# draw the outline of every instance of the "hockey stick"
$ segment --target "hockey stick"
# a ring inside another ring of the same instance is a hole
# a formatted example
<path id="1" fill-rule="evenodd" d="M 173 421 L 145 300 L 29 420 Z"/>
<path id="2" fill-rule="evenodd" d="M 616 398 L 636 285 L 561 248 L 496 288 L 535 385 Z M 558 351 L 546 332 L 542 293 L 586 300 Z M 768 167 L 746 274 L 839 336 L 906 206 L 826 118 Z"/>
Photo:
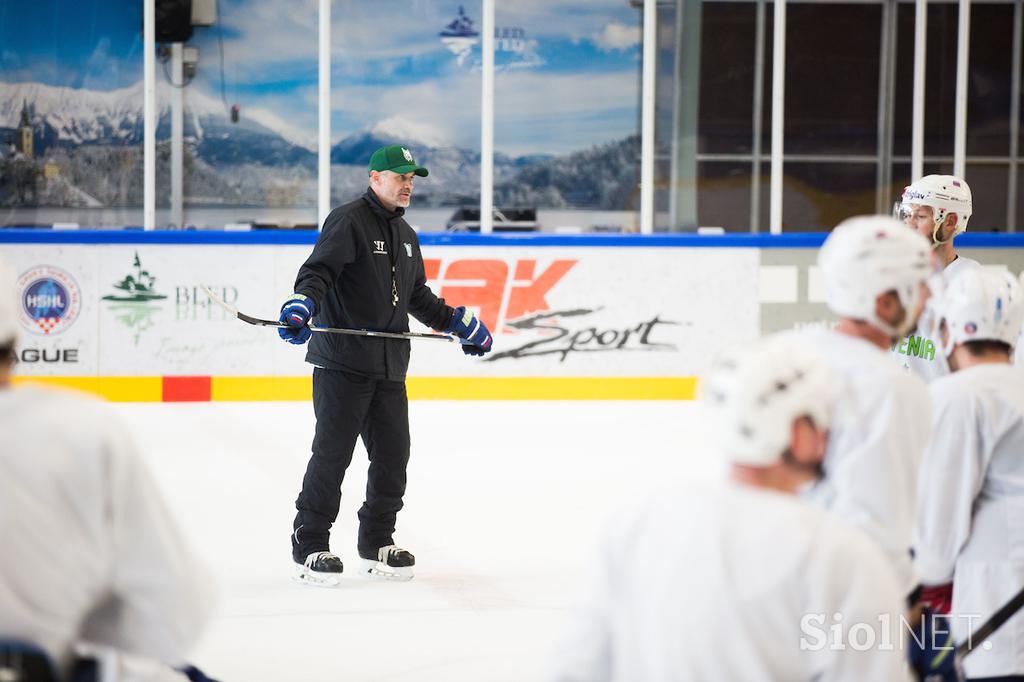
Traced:
<path id="1" fill-rule="evenodd" d="M 1021 589 L 1016 595 L 1005 604 L 983 624 L 975 631 L 969 635 L 968 639 L 962 642 L 956 648 L 955 654 L 958 659 L 962 659 L 977 648 L 977 643 L 982 643 L 1020 610 L 1024 604 L 1024 589 Z"/>
<path id="2" fill-rule="evenodd" d="M 941 646 L 941 653 L 934 658 L 928 671 L 917 670 L 918 678 L 926 682 L 933 680 L 944 682 L 963 682 L 967 679 L 963 669 L 963 660 L 979 648 L 984 649 L 984 641 L 995 632 L 1018 612 L 1024 604 L 1024 589 L 1022 589 L 998 610 L 983 624 L 958 645 L 951 647 Z M 941 661 L 948 656 L 950 660 L 948 667 Z"/>
<path id="3" fill-rule="evenodd" d="M 312 332 L 342 334 L 362 336 L 401 339 L 431 339 L 452 342 L 458 340 L 453 335 L 409 332 L 387 332 L 315 326 L 311 324 L 307 326 Z M 261 319 L 250 316 L 243 313 L 217 296 L 206 285 L 199 285 L 210 299 L 238 319 L 251 325 L 281 328 L 297 328 L 278 321 Z"/>

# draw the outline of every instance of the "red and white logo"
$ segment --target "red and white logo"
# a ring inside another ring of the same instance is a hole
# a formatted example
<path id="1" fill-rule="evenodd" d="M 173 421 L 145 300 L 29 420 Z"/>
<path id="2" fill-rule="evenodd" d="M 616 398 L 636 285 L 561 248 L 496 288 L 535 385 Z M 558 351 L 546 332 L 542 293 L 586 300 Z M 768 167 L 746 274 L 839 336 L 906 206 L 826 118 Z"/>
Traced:
<path id="1" fill-rule="evenodd" d="M 550 310 L 547 295 L 579 261 L 570 259 L 558 259 L 539 267 L 537 259 L 479 259 L 472 258 L 454 260 L 424 259 L 426 278 L 436 283 L 435 290 L 439 296 L 476 310 L 483 323 L 496 332 L 515 331 L 502 328 L 506 321 L 513 320 L 532 313 Z"/>

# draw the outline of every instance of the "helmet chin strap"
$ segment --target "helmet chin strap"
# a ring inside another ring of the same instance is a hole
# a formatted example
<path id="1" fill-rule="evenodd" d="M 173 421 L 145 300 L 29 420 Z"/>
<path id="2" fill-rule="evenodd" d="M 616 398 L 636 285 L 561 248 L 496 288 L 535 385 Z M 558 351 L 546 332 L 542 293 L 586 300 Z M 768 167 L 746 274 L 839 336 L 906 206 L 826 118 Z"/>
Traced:
<path id="1" fill-rule="evenodd" d="M 950 214 L 946 211 L 941 218 L 935 224 L 932 235 L 932 242 L 933 240 L 932 248 L 936 249 L 948 243 L 952 240 L 953 236 L 945 240 L 939 240 L 939 234 L 947 219 Z"/>
<path id="2" fill-rule="evenodd" d="M 783 453 L 780 460 L 789 468 L 803 474 L 809 475 L 812 479 L 806 485 L 813 485 L 824 478 L 824 468 L 821 462 L 806 463 L 798 461 L 790 448 L 788 448 Z"/>
<path id="3" fill-rule="evenodd" d="M 953 335 L 947 325 L 945 339 L 942 338 L 942 333 L 940 327 L 938 343 L 941 351 L 948 362 L 953 353 L 955 346 L 957 345 L 953 338 Z M 940 323 L 945 321 L 943 318 Z"/>
<path id="4" fill-rule="evenodd" d="M 917 307 L 919 296 L 915 289 L 908 297 L 910 299 L 905 303 L 900 296 L 900 301 L 904 308 L 905 312 L 904 318 L 899 325 L 893 325 L 883 320 L 878 316 L 877 312 L 873 313 L 868 321 L 873 325 L 888 335 L 894 342 L 905 337 L 909 332 L 915 328 L 917 321 L 911 318 Z"/>
<path id="5" fill-rule="evenodd" d="M 877 328 L 887 335 L 894 342 L 904 337 L 910 330 L 911 325 L 902 324 L 897 327 L 890 324 L 881 319 L 877 314 L 872 314 L 867 321 L 873 326 Z M 902 328 L 907 327 L 906 330 Z"/>
<path id="6" fill-rule="evenodd" d="M 942 350 L 944 356 L 948 362 L 953 353 L 956 344 L 951 340 L 947 343 L 942 343 L 940 340 L 940 346 Z"/>

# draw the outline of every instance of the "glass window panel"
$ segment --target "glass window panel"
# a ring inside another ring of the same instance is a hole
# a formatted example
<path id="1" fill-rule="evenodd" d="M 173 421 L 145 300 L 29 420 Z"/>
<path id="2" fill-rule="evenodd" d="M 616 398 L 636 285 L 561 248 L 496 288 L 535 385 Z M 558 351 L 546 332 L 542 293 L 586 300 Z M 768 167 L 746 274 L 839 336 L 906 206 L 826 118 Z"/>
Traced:
<path id="1" fill-rule="evenodd" d="M 752 123 L 755 53 L 756 9 L 755 3 L 712 2 L 703 4 L 700 76 L 699 149 L 700 153 L 750 153 L 752 146 Z"/>
<path id="2" fill-rule="evenodd" d="M 699 225 L 721 227 L 730 232 L 750 232 L 751 164 L 732 162 L 701 162 L 699 166 L 699 176 L 697 190 Z"/>
<path id="3" fill-rule="evenodd" d="M 763 83 L 762 120 L 762 135 L 761 148 L 763 154 L 770 154 L 771 144 L 773 73 L 772 69 L 774 34 L 774 3 L 768 2 L 765 6 L 764 50 L 762 74 Z"/>
<path id="4" fill-rule="evenodd" d="M 1009 164 L 974 164 L 968 163 L 966 167 L 966 180 L 972 191 L 973 212 L 968 228 L 970 232 L 1007 231 L 1007 196 Z M 904 188 L 910 181 L 910 166 L 907 162 L 893 165 L 893 202 L 898 201 Z M 934 174 L 952 174 L 952 163 L 926 163 L 923 170 L 925 175 Z"/>
<path id="5" fill-rule="evenodd" d="M 785 153 L 816 154 L 832 153 L 875 154 L 877 149 L 878 83 L 880 47 L 881 7 L 877 4 L 794 3 L 787 6 L 787 18 L 785 130 Z"/>
<path id="6" fill-rule="evenodd" d="M 634 223 L 638 206 L 642 9 L 617 0 L 596 0 L 584 3 L 496 3 L 497 42 L 495 92 L 495 204 L 501 206 L 506 196 L 516 197 L 516 204 L 545 211 L 573 209 L 577 228 L 603 228 Z M 428 113 L 442 127 L 452 130 L 460 148 L 479 151 L 479 71 L 473 60 L 479 60 L 479 49 L 476 45 L 461 66 L 453 54 L 446 54 L 436 76 L 427 77 L 420 88 L 438 94 Z M 479 161 L 469 157 L 452 182 L 438 183 L 443 189 L 432 203 L 451 206 L 454 192 L 475 195 L 479 190 Z M 671 46 L 673 25 L 671 8 L 659 10 L 659 44 Z M 671 82 L 672 60 L 663 49 L 659 51 L 660 71 Z M 659 103 L 659 123 L 671 118 L 671 98 L 667 109 Z M 450 15 L 459 3 L 431 3 Z M 405 13 L 409 3 L 394 0 L 395 13 Z M 457 82 L 470 90 L 451 93 L 449 85 Z M 479 3 L 463 6 L 469 14 L 479 13 Z M 574 227 L 562 213 L 560 227 Z M 430 28 L 434 37 L 442 27 Z M 662 87 L 663 98 L 671 93 Z"/>
<path id="7" fill-rule="evenodd" d="M 657 25 L 656 40 L 657 44 L 655 86 L 655 142 L 656 154 L 668 157 L 671 153 L 673 136 L 675 100 L 681 84 L 676 80 L 676 25 L 677 15 L 675 6 L 659 4 L 657 8 Z M 661 177 L 656 169 L 656 178 Z"/>
<path id="8" fill-rule="evenodd" d="M 656 228 L 669 228 L 672 191 L 678 191 L 678 221 L 683 228 L 692 228 L 699 224 L 727 222 L 736 226 L 736 219 L 722 220 L 720 210 L 713 211 L 714 218 L 706 217 L 701 198 L 701 188 L 718 179 L 718 172 L 711 178 L 702 177 L 707 169 L 721 168 L 715 163 L 708 165 L 691 160 L 696 179 L 688 178 L 686 167 L 679 171 L 682 176 L 675 186 L 672 179 L 673 140 L 676 136 L 674 112 L 678 97 L 686 109 L 694 109 L 696 133 L 691 130 L 680 130 L 681 140 L 696 140 L 696 154 L 751 154 L 753 113 L 755 4 L 751 3 L 704 3 L 699 6 L 699 24 L 685 25 L 693 16 L 684 17 L 683 36 L 676 36 L 677 23 L 676 6 L 659 7 L 658 54 L 657 121 L 655 140 L 658 162 L 655 166 Z M 699 34 L 699 62 L 681 66 L 682 72 L 677 74 L 677 44 L 687 44 L 695 25 Z M 695 100 L 686 101 L 686 79 L 699 79 Z M 750 222 L 749 215 L 741 220 L 745 224 Z M 692 214 L 694 203 L 698 214 Z"/>
<path id="9" fill-rule="evenodd" d="M 142 224 L 142 108 L 143 58 L 141 44 L 142 4 L 89 0 L 73 3 L 44 0 L 31 3 L 5 3 L 0 17 L 0 167 L 0 225 L 47 225 L 74 222 L 85 228 L 113 228 Z"/>
<path id="10" fill-rule="evenodd" d="M 1017 135 L 1017 153 L 1018 158 L 1024 150 L 1024 88 L 1022 86 L 1018 103 L 1018 117 L 1017 124 L 1018 128 Z M 1022 40 L 1021 53 L 1018 57 L 1024 64 L 1024 40 Z M 1020 11 L 1024 11 L 1023 7 Z"/>
<path id="11" fill-rule="evenodd" d="M 966 180 L 972 191 L 973 212 L 968 225 L 968 230 L 972 232 L 1005 232 L 1007 228 L 1007 204 L 1006 195 L 1008 188 L 1008 178 L 1009 168 L 1008 164 L 966 164 Z"/>
<path id="12" fill-rule="evenodd" d="M 1014 8 L 1009 4 L 992 4 L 972 3 L 971 10 L 968 93 L 967 156 L 980 155 L 1005 156 L 1009 151 L 1009 123 L 1011 83 L 1013 16 Z"/>
<path id="13" fill-rule="evenodd" d="M 910 163 L 892 163 L 892 182 L 888 190 L 885 204 L 884 205 L 887 212 L 890 208 L 894 208 L 894 205 L 901 200 L 903 192 L 907 186 L 911 183 L 911 167 Z"/>
<path id="14" fill-rule="evenodd" d="M 967 145 L 967 155 L 1007 155 L 1009 148 L 1009 125 L 1013 15 L 1013 6 L 1009 4 L 972 3 L 969 64 Z M 958 9 L 956 4 L 934 5 L 929 8 L 929 21 L 925 95 L 926 153 L 952 155 L 955 127 L 956 54 Z M 912 128 L 914 36 L 915 7 L 911 4 L 901 4 L 899 8 L 894 121 L 894 154 L 907 156 L 911 153 Z"/>
<path id="15" fill-rule="evenodd" d="M 854 215 L 875 213 L 876 166 L 872 163 L 808 162 L 787 162 L 784 166 L 783 209 L 783 232 L 828 231 L 844 219 Z M 761 197 L 761 224 L 766 227 L 769 223 L 769 198 L 770 164 L 764 164 Z"/>
<path id="16" fill-rule="evenodd" d="M 1016 186 L 1016 206 L 1015 215 L 1016 219 L 1015 232 L 1024 232 L 1024 164 L 1018 164 L 1018 168 Z"/>
<path id="17" fill-rule="evenodd" d="M 924 154 L 932 156 L 952 156 L 954 140 L 958 6 L 953 3 L 929 3 L 928 20 L 925 87 Z M 895 115 L 895 153 L 909 155 L 911 142 L 913 82 L 913 5 L 900 5 L 899 14 L 900 29 L 897 50 Z"/>
<path id="18" fill-rule="evenodd" d="M 437 2 L 404 3 L 397 0 L 382 0 L 371 3 L 335 3 L 332 15 L 332 179 L 332 205 L 347 202 L 365 192 L 368 183 L 366 166 L 374 149 L 398 143 L 409 150 L 417 163 L 427 166 L 430 176 L 416 179 L 408 221 L 423 230 L 442 230 L 458 205 L 478 206 L 480 181 L 480 102 L 481 28 L 480 4 L 454 5 Z M 495 163 L 495 184 L 502 183 L 510 169 L 509 159 L 503 157 Z M 526 36 L 508 34 L 505 44 L 525 45 Z M 496 85 L 496 97 L 501 97 L 501 85 Z M 499 52 L 504 65 L 505 53 Z"/>
<path id="19" fill-rule="evenodd" d="M 317 224 L 318 37 L 316 5 L 284 5 L 273 0 L 235 0 L 218 3 L 219 27 L 197 28 L 190 43 L 199 49 L 199 60 L 196 75 L 184 90 L 185 116 L 184 225 L 219 230 L 229 223 L 248 222 L 272 226 L 315 228 Z M 169 187 L 158 160 L 158 203 L 169 201 Z M 162 120 L 157 139 L 169 134 L 169 125 Z M 336 41 L 340 22 L 337 11 L 332 15 Z M 158 64 L 158 80 L 164 80 L 164 69 Z M 161 142 L 161 158 L 169 153 Z"/>

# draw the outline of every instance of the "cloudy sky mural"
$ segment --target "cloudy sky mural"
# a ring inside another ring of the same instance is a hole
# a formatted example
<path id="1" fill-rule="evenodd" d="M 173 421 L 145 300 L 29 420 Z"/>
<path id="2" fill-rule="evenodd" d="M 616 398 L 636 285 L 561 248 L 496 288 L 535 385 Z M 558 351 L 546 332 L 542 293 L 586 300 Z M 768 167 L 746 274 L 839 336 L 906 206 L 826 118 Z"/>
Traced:
<path id="1" fill-rule="evenodd" d="M 638 131 L 640 13 L 622 0 L 518 0 L 499 4 L 496 22 L 500 33 L 496 87 L 496 149 L 507 154 L 560 154 L 619 139 Z M 462 11 L 480 31 L 480 3 L 442 0 L 334 0 L 332 14 L 332 136 L 335 141 L 386 120 L 440 145 L 479 148 L 480 41 L 469 47 L 442 40 L 440 34 Z M 311 148 L 315 145 L 317 105 L 317 4 L 315 0 L 219 0 L 221 25 L 197 30 L 191 44 L 200 47 L 200 71 L 189 90 L 221 100 L 220 39 L 223 43 L 225 100 L 241 104 L 243 116 L 261 117 Z M 32 3 L 0 4 L 0 84 L 26 82 L 102 91 L 133 86 L 142 78 L 141 3 L 116 0 L 38 0 Z"/>

